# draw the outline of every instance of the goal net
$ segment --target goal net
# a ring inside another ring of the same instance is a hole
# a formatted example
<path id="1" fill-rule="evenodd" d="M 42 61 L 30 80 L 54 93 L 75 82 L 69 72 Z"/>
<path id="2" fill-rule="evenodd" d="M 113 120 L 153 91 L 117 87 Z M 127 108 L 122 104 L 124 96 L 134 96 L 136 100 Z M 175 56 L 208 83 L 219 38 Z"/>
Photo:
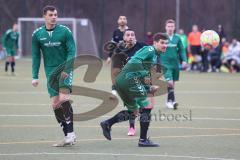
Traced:
<path id="1" fill-rule="evenodd" d="M 77 51 L 77 55 L 93 55 L 99 57 L 99 53 L 97 47 L 95 36 L 92 23 L 89 19 L 85 19 L 67 18 L 58 18 L 58 23 L 67 26 L 72 32 L 75 40 Z M 18 18 L 19 30 L 20 35 L 19 40 L 19 47 L 22 51 L 21 56 L 30 56 L 31 54 L 31 44 L 32 34 L 35 29 L 44 25 L 44 19 L 42 18 Z"/>

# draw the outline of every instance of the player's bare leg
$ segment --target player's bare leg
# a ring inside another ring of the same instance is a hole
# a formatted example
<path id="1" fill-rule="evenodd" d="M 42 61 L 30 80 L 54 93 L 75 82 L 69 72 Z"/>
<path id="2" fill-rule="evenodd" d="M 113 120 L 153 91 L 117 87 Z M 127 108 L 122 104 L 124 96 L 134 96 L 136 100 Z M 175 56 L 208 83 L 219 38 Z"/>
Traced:
<path id="1" fill-rule="evenodd" d="M 117 75 L 118 75 L 121 70 L 122 69 L 116 68 L 111 68 L 111 76 L 112 82 L 113 86 L 112 84 L 112 89 L 111 93 L 112 93 L 110 97 L 110 99 L 114 99 L 117 98 L 117 92 L 115 88 L 115 79 Z"/>
<path id="2" fill-rule="evenodd" d="M 73 130 L 73 112 L 71 104 L 69 100 L 70 94 L 68 89 L 61 88 L 59 92 L 59 96 L 52 97 L 52 104 L 55 114 L 56 118 L 58 122 L 62 128 L 64 133 L 64 139 L 60 142 L 56 144 L 52 145 L 55 147 L 59 147 L 70 146 L 76 143 L 76 136 Z"/>

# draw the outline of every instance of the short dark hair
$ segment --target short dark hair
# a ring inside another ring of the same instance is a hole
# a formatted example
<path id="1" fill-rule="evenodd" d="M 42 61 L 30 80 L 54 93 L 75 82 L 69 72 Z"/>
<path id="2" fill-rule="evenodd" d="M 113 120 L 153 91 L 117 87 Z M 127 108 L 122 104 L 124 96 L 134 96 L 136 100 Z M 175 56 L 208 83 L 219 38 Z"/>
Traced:
<path id="1" fill-rule="evenodd" d="M 175 21 L 172 19 L 168 19 L 167 21 L 166 19 L 165 25 L 169 23 L 174 23 L 175 25 Z"/>
<path id="2" fill-rule="evenodd" d="M 155 34 L 154 33 L 153 40 L 153 41 L 158 42 L 160 39 L 164 40 L 168 40 L 168 35 L 166 33 L 162 33 L 160 32 Z"/>
<path id="3" fill-rule="evenodd" d="M 43 11 L 43 15 L 46 15 L 47 11 L 52 11 L 57 10 L 55 6 L 48 5 L 44 7 L 42 13 Z"/>
<path id="4" fill-rule="evenodd" d="M 123 34 L 124 34 L 128 31 L 132 31 L 135 32 L 135 31 L 129 28 L 125 30 L 124 30 Z"/>

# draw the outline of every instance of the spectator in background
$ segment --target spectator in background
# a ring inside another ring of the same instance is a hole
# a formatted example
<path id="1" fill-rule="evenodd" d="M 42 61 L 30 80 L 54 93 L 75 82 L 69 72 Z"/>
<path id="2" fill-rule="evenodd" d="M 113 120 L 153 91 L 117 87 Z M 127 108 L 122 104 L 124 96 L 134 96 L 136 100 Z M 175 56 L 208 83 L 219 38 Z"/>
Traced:
<path id="1" fill-rule="evenodd" d="M 230 45 L 228 41 L 227 42 L 226 38 L 222 38 L 222 50 L 221 48 L 222 51 L 221 56 L 221 60 L 220 71 L 223 72 L 229 72 L 228 68 L 224 65 L 222 65 L 222 63 L 224 59 L 227 55 L 229 51 L 229 45 Z"/>
<path id="2" fill-rule="evenodd" d="M 223 58 L 227 55 L 229 47 L 229 42 L 225 39 L 227 38 L 223 38 L 222 41 L 222 47 L 221 51 L 222 49 L 221 58 Z"/>
<path id="3" fill-rule="evenodd" d="M 222 39 L 225 38 L 226 38 L 226 37 L 223 26 L 219 24 L 218 27 L 218 28 L 217 32 L 220 38 L 220 42 L 222 42 Z"/>
<path id="4" fill-rule="evenodd" d="M 208 58 L 210 50 L 211 49 L 208 49 L 202 48 L 201 53 L 202 66 L 200 72 L 207 72 L 209 68 L 209 63 Z"/>
<path id="5" fill-rule="evenodd" d="M 148 45 L 153 45 L 153 36 L 152 32 L 148 31 L 145 38 L 145 43 Z"/>
<path id="6" fill-rule="evenodd" d="M 220 53 L 220 56 L 222 52 L 223 42 L 222 43 L 223 39 L 226 39 L 226 37 L 223 26 L 219 24 L 218 27 L 217 32 L 220 38 L 220 42 L 218 47 L 216 49 L 216 53 L 217 51 L 219 55 Z"/>
<path id="7" fill-rule="evenodd" d="M 188 58 L 187 48 L 188 44 L 187 35 L 185 34 L 183 29 L 179 29 L 179 36 L 182 42 L 184 50 L 186 51 L 187 56 Z M 182 68 L 181 64 L 180 63 L 180 68 Z M 179 60 L 182 62 L 182 59 Z"/>
<path id="8" fill-rule="evenodd" d="M 220 71 L 221 63 L 221 53 L 218 52 L 217 48 L 215 49 L 211 49 L 209 52 L 210 62 L 211 66 L 211 70 L 208 70 L 214 72 L 218 72 Z"/>
<path id="9" fill-rule="evenodd" d="M 193 25 L 192 28 L 192 33 L 191 31 L 188 35 L 188 44 L 189 42 L 188 48 L 188 52 L 191 53 L 194 58 L 194 60 L 191 65 L 191 70 L 197 70 L 195 69 L 199 70 L 200 68 L 199 63 L 201 60 L 200 55 L 201 49 L 200 40 L 201 32 L 199 30 L 197 25 Z"/>
<path id="10" fill-rule="evenodd" d="M 222 62 L 224 66 L 226 66 L 229 70 L 232 73 L 239 72 L 240 70 L 240 42 L 239 42 L 235 39 L 233 39 L 231 44 L 230 44 L 228 53 L 225 58 L 224 58 Z"/>
<path id="11" fill-rule="evenodd" d="M 185 34 L 183 29 L 179 29 L 179 36 L 182 42 L 184 49 L 187 50 L 188 42 L 187 35 Z"/>

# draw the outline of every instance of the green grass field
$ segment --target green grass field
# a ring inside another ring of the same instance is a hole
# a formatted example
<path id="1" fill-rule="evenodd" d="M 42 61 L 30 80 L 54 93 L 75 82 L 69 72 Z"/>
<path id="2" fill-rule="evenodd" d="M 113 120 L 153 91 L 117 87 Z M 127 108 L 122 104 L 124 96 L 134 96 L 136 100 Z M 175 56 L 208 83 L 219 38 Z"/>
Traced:
<path id="1" fill-rule="evenodd" d="M 120 100 L 118 107 L 111 112 L 106 114 L 99 118 L 87 121 L 75 122 L 75 131 L 78 138 L 78 142 L 75 146 L 62 148 L 57 148 L 51 147 L 52 144 L 62 139 L 63 135 L 54 117 L 46 87 L 45 77 L 41 68 L 40 83 L 38 89 L 31 86 L 31 59 L 22 59 L 17 61 L 16 76 L 6 75 L 4 71 L 4 61 L 0 61 L 0 160 L 51 160 L 55 159 L 62 160 L 92 160 L 96 159 L 101 160 L 155 160 L 159 159 L 176 160 L 189 160 L 193 159 L 208 160 L 220 160 L 239 159 L 240 139 L 240 74 L 212 73 L 203 74 L 197 73 L 189 73 L 185 72 L 181 73 L 181 81 L 176 84 L 176 98 L 180 105 L 177 111 L 169 110 L 165 108 L 165 96 L 156 97 L 156 104 L 153 113 L 156 119 L 152 121 L 149 132 L 151 139 L 159 143 L 160 148 L 138 148 L 137 143 L 139 135 L 139 125 L 137 121 L 137 135 L 133 137 L 126 136 L 128 129 L 128 122 L 121 123 L 114 126 L 112 132 L 112 141 L 108 141 L 103 137 L 99 122 L 116 113 L 123 108 Z M 74 84 L 106 91 L 110 91 L 111 82 L 110 79 L 110 69 L 108 65 L 104 64 L 100 74 L 97 78 L 96 82 L 90 84 L 83 82 L 83 75 L 86 67 L 82 67 L 75 71 Z M 101 101 L 97 99 L 80 96 L 72 96 L 75 113 L 80 113 L 88 111 L 96 107 Z M 177 116 L 182 116 L 182 118 L 173 120 Z M 166 115 L 165 120 L 160 115 Z"/>

